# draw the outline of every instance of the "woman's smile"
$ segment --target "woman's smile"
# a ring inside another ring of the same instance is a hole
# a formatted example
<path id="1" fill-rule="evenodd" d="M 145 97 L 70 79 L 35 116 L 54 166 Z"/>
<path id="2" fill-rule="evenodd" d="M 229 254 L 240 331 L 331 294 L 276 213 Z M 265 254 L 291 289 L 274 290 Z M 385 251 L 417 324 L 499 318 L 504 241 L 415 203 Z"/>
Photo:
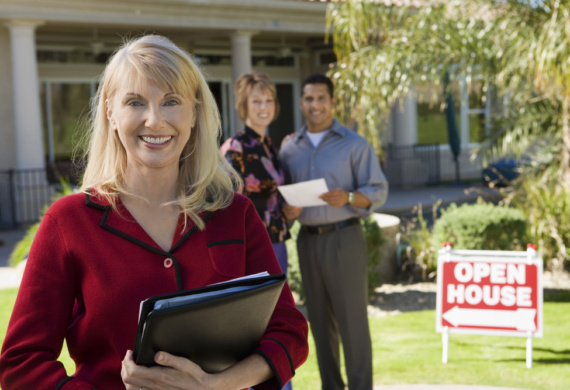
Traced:
<path id="1" fill-rule="evenodd" d="M 140 138 L 150 146 L 153 147 L 159 146 L 163 146 L 169 142 L 173 137 L 171 136 L 161 136 L 163 137 L 155 136 L 141 136 Z"/>

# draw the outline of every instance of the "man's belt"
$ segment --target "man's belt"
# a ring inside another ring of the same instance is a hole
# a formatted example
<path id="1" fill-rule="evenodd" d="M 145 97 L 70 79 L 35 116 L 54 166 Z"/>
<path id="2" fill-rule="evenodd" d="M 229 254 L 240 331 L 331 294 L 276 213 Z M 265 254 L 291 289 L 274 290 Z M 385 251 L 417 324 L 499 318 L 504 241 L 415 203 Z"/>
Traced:
<path id="1" fill-rule="evenodd" d="M 355 225 L 360 223 L 360 219 L 356 217 L 334 223 L 321 225 L 311 226 L 302 225 L 301 228 L 302 231 L 310 234 L 323 234 L 338 231 L 348 226 Z"/>

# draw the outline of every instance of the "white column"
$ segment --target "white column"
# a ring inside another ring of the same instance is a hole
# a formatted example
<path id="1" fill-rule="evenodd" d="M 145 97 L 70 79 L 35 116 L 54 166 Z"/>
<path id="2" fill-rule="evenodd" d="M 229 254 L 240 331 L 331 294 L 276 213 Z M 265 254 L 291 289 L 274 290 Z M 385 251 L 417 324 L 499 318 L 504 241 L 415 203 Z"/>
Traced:
<path id="1" fill-rule="evenodd" d="M 407 116 L 408 141 L 412 145 L 417 144 L 417 99 L 415 95 L 415 91 L 413 90 L 406 96 L 405 101 Z"/>
<path id="2" fill-rule="evenodd" d="M 391 118 L 392 122 L 392 129 L 393 133 L 392 140 L 394 146 L 411 146 L 417 143 L 417 101 L 412 90 L 402 101 L 398 101 L 392 109 L 392 114 Z"/>
<path id="3" fill-rule="evenodd" d="M 34 20 L 11 20 L 4 23 L 10 32 L 14 105 L 14 114 L 16 153 L 16 169 L 33 169 L 45 167 L 41 119 L 39 88 L 35 38 L 35 29 L 44 22 Z"/>
<path id="4" fill-rule="evenodd" d="M 232 58 L 232 77 L 233 83 L 244 73 L 251 72 L 252 68 L 251 41 L 251 37 L 257 32 L 240 30 L 235 32 L 231 36 Z M 235 109 L 233 111 L 233 123 L 231 124 L 232 134 L 235 134 L 243 125 Z M 233 85 L 232 86 L 232 92 L 233 90 Z"/>

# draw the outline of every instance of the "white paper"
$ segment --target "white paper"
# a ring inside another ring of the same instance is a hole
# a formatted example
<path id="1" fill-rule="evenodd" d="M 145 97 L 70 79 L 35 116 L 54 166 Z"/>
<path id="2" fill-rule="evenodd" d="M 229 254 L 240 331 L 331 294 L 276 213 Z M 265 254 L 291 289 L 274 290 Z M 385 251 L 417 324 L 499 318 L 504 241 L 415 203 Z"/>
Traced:
<path id="1" fill-rule="evenodd" d="M 326 202 L 319 198 L 319 196 L 329 191 L 324 178 L 319 178 L 321 179 L 312 180 L 289 185 L 282 185 L 278 187 L 278 189 L 285 199 L 288 204 L 293 206 L 306 207 L 327 205 Z"/>

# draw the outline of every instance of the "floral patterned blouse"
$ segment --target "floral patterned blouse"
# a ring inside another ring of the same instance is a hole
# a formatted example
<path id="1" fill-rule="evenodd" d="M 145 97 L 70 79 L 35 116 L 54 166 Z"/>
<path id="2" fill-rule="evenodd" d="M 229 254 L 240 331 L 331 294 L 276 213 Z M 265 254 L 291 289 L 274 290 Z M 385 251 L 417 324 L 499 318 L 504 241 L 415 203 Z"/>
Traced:
<path id="1" fill-rule="evenodd" d="M 221 147 L 221 152 L 243 178 L 244 184 L 243 193 L 251 199 L 259 215 L 264 222 L 271 239 L 273 243 L 282 242 L 290 237 L 287 222 L 281 208 L 282 199 L 277 189 L 278 185 L 285 184 L 285 175 L 277 158 L 277 153 L 268 136 L 263 139 L 252 129 L 247 126 L 234 136 L 227 139 Z"/>

